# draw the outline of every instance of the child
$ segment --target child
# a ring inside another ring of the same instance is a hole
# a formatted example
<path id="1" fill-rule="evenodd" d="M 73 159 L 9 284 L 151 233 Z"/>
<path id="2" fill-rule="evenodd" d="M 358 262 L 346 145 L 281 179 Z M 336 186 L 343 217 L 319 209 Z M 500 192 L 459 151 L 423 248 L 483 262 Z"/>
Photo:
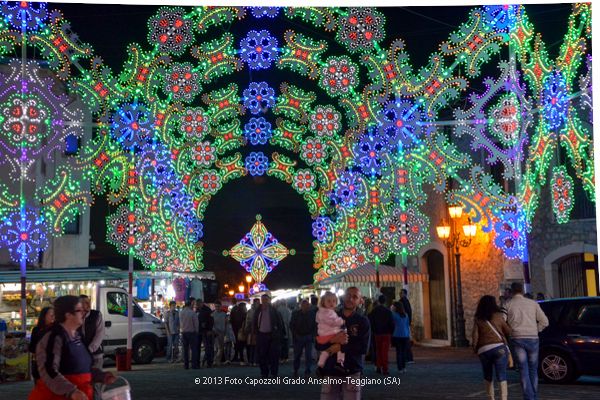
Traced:
<path id="1" fill-rule="evenodd" d="M 316 316 L 316 321 L 318 325 L 318 335 L 316 339 L 318 343 L 323 344 L 328 343 L 334 336 L 340 332 L 345 331 L 343 319 L 337 315 L 335 309 L 337 305 L 337 298 L 334 293 L 327 291 L 321 298 Z M 330 354 L 326 351 L 322 351 L 319 356 L 318 365 L 322 370 Z M 336 369 L 343 369 L 345 357 L 344 352 L 340 351 L 337 354 L 337 362 Z"/>

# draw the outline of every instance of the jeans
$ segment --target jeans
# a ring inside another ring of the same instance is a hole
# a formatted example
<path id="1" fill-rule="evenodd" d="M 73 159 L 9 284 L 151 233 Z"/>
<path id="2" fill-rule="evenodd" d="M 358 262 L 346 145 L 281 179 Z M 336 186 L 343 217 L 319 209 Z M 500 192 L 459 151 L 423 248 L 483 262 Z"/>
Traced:
<path id="1" fill-rule="evenodd" d="M 288 360 L 289 358 L 289 341 L 287 337 L 282 340 L 281 349 L 280 359 L 283 360 Z"/>
<path id="2" fill-rule="evenodd" d="M 320 400 L 361 400 L 361 386 L 350 383 L 346 380 L 346 377 L 332 378 L 342 380 L 342 384 L 323 384 L 321 388 L 321 393 Z M 359 372 L 349 376 L 357 381 L 361 375 Z"/>
<path id="3" fill-rule="evenodd" d="M 257 343 L 256 347 L 257 357 L 261 373 L 261 377 L 268 377 L 269 371 L 273 377 L 278 376 L 279 359 L 281 352 L 281 340 L 275 337 L 270 333 L 265 333 L 259 332 L 257 335 Z"/>
<path id="4" fill-rule="evenodd" d="M 176 359 L 175 355 L 176 353 L 177 345 L 178 347 L 179 334 L 169 334 L 168 336 L 167 334 L 167 339 L 166 360 L 169 361 L 175 361 Z"/>
<path id="5" fill-rule="evenodd" d="M 182 340 L 183 348 L 183 354 L 184 368 L 187 369 L 189 368 L 189 356 L 190 350 L 192 355 L 191 360 L 192 368 L 199 368 L 199 348 L 198 337 L 197 333 L 193 332 L 183 332 Z"/>
<path id="6" fill-rule="evenodd" d="M 492 382 L 493 378 L 493 369 L 495 368 L 496 381 L 501 382 L 507 380 L 508 350 L 504 344 L 495 348 L 491 349 L 479 354 L 479 358 L 482 365 L 483 374 L 485 381 Z"/>
<path id="7" fill-rule="evenodd" d="M 524 400 L 537 400 L 538 382 L 538 372 L 537 374 L 539 358 L 539 339 L 523 338 L 518 339 L 512 339 L 515 354 L 515 359 L 520 371 L 521 386 L 523 391 L 523 396 Z"/>
<path id="8" fill-rule="evenodd" d="M 385 334 L 381 335 L 377 334 L 378 335 L 374 335 L 375 340 L 376 358 L 375 364 L 377 368 L 381 368 L 382 372 L 387 373 L 389 369 L 389 352 L 391 344 L 391 334 Z"/>
<path id="9" fill-rule="evenodd" d="M 207 366 L 211 367 L 213 365 L 215 345 L 214 344 L 214 332 L 210 331 L 200 333 L 201 341 L 203 342 L 205 354 L 204 355 L 203 362 L 205 362 Z M 200 349 L 198 351 L 200 354 Z"/>
<path id="10" fill-rule="evenodd" d="M 302 336 L 295 336 L 293 341 L 294 355 L 293 367 L 295 372 L 299 371 L 302 354 L 304 351 L 305 363 L 305 376 L 311 373 L 312 356 L 312 352 L 314 341 L 315 340 L 313 335 L 304 335 Z"/>
<path id="11" fill-rule="evenodd" d="M 408 349 L 410 338 L 408 337 L 393 337 L 392 339 L 396 349 L 396 353 L 397 365 L 399 371 L 403 371 L 406 367 L 406 363 L 408 360 Z"/>
<path id="12" fill-rule="evenodd" d="M 216 358 L 216 364 L 220 364 L 225 361 L 224 354 L 225 338 L 224 333 L 220 332 L 215 332 L 215 341 L 217 350 L 215 360 Z"/>
<path id="13" fill-rule="evenodd" d="M 257 345 L 246 345 L 247 352 L 248 364 L 255 364 L 257 363 L 256 346 Z"/>
<path id="14" fill-rule="evenodd" d="M 241 340 L 236 340 L 234 347 L 234 355 L 233 359 L 234 361 L 239 360 L 240 362 L 244 362 L 244 350 L 246 347 L 246 342 Z"/>

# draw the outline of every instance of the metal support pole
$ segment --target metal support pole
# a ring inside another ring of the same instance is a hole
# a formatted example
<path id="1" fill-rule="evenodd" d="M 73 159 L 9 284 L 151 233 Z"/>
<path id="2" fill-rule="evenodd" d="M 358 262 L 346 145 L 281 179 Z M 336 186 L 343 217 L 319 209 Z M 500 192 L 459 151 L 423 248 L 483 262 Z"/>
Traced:
<path id="1" fill-rule="evenodd" d="M 20 277 L 21 285 L 21 330 L 25 333 L 27 332 L 26 319 L 27 311 L 26 288 L 26 258 L 23 256 L 21 256 L 20 264 L 20 268 L 21 278 Z"/>
<path id="2" fill-rule="evenodd" d="M 451 245 L 447 245 L 448 257 L 448 271 L 449 283 L 450 305 L 450 337 L 451 345 L 454 346 L 456 345 L 456 304 L 455 298 L 456 299 L 455 291 L 454 266 L 453 249 Z"/>
<path id="3" fill-rule="evenodd" d="M 127 314 L 128 318 L 127 349 L 127 357 L 126 370 L 131 370 L 132 350 L 132 335 L 133 301 L 133 295 L 132 291 L 133 281 L 133 256 L 132 251 L 130 249 L 128 259 L 128 309 Z"/>
<path id="4" fill-rule="evenodd" d="M 376 286 L 378 290 L 379 292 L 380 290 L 380 282 L 379 265 L 379 259 L 380 258 L 376 257 L 375 265 L 376 275 Z"/>
<path id="5" fill-rule="evenodd" d="M 461 281 L 460 260 L 460 253 L 457 248 L 455 253 L 456 265 L 457 300 L 456 309 L 456 336 L 455 347 L 468 347 L 469 343 L 466 338 L 465 327 L 464 311 L 462 299 L 462 285 Z"/>
<path id="6" fill-rule="evenodd" d="M 531 293 L 531 280 L 530 275 L 529 262 L 525 260 L 523 262 L 524 288 L 524 294 Z"/>
<path id="7" fill-rule="evenodd" d="M 151 280 L 151 298 L 150 296 L 151 302 L 151 313 L 152 315 L 156 315 L 155 311 L 155 280 L 153 277 Z"/>

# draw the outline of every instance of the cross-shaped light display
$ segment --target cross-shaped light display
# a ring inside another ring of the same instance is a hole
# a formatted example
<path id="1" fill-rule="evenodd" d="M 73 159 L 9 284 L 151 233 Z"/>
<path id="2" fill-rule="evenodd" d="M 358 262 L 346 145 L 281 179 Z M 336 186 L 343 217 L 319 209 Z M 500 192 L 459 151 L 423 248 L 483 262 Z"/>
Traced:
<path id="1" fill-rule="evenodd" d="M 242 239 L 239 244 L 237 244 L 228 251 L 222 252 L 226 256 L 230 256 L 239 262 L 245 270 L 251 274 L 255 282 L 259 284 L 264 281 L 268 273 L 282 260 L 289 255 L 295 255 L 294 249 L 289 250 L 284 246 L 270 233 L 261 221 L 261 215 L 256 215 L 256 222 L 249 232 Z"/>

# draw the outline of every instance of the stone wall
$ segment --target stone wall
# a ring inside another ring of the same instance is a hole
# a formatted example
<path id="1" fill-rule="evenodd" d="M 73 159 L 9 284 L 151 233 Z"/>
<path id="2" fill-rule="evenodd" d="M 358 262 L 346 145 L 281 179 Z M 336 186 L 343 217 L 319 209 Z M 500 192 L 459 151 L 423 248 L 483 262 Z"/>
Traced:
<path id="1" fill-rule="evenodd" d="M 556 250 L 579 242 L 582 247 L 597 248 L 597 232 L 595 219 L 588 219 L 572 220 L 565 224 L 558 224 L 555 220 L 552 210 L 550 191 L 548 187 L 544 187 L 541 193 L 540 204 L 533 222 L 532 230 L 529 239 L 530 270 L 533 293 L 542 292 L 551 297 L 557 297 L 560 293 L 549 293 L 547 282 L 548 278 L 544 269 L 544 260 L 549 253 Z M 549 260 L 554 262 L 559 260 Z"/>
<path id="2" fill-rule="evenodd" d="M 461 275 L 464 313 L 466 330 L 467 337 L 470 342 L 474 315 L 480 298 L 484 295 L 491 295 L 497 298 L 500 294 L 501 289 L 501 285 L 504 279 L 504 272 L 503 267 L 505 259 L 501 251 L 496 248 L 493 244 L 491 234 L 479 232 L 469 247 L 461 249 Z"/>
<path id="3" fill-rule="evenodd" d="M 552 211 L 550 190 L 546 185 L 541 192 L 540 204 L 533 222 L 533 228 L 528 238 L 529 246 L 530 270 L 533 293 L 542 292 L 548 295 L 553 296 L 547 289 L 547 280 L 544 269 L 544 259 L 554 250 L 574 244 L 581 244 L 581 249 L 586 249 L 597 254 L 597 244 L 596 223 L 595 219 L 573 220 L 566 224 L 557 224 Z M 461 249 L 461 267 L 463 302 L 467 338 L 470 339 L 474 315 L 478 301 L 485 293 L 499 298 L 503 286 L 511 281 L 505 279 L 505 270 L 510 264 L 501 252 L 493 245 L 493 233 L 488 234 L 478 231 L 477 235 L 469 247 Z M 435 227 L 446 214 L 445 209 L 446 205 L 442 196 L 434 193 L 430 193 L 426 206 L 421 209 L 427 210 L 430 221 L 430 236 L 434 241 L 438 241 Z M 511 279 L 522 279 L 522 273 L 519 265 L 512 273 Z M 465 221 L 461 221 L 459 226 Z M 553 262 L 558 260 L 549 260 Z"/>
<path id="4" fill-rule="evenodd" d="M 505 258 L 502 254 L 493 244 L 492 234 L 483 233 L 479 228 L 477 235 L 468 247 L 461 247 L 461 274 L 463 301 L 467 337 L 470 338 L 474 315 L 477 304 L 482 295 L 488 294 L 499 297 L 501 289 L 501 285 L 504 279 L 504 266 Z M 443 218 L 449 221 L 446 208 L 447 206 L 442 195 L 430 193 L 424 210 L 428 210 L 428 216 L 430 220 L 430 237 L 435 241 L 441 242 L 437 237 L 436 227 Z M 466 215 L 456 223 L 456 227 L 462 231 L 462 225 L 468 221 Z M 450 260 L 448 268 L 454 268 L 454 260 Z M 423 305 L 422 292 L 418 304 Z M 421 271 L 426 272 L 426 266 L 422 266 Z M 449 309 L 452 310 L 452 304 Z"/>

